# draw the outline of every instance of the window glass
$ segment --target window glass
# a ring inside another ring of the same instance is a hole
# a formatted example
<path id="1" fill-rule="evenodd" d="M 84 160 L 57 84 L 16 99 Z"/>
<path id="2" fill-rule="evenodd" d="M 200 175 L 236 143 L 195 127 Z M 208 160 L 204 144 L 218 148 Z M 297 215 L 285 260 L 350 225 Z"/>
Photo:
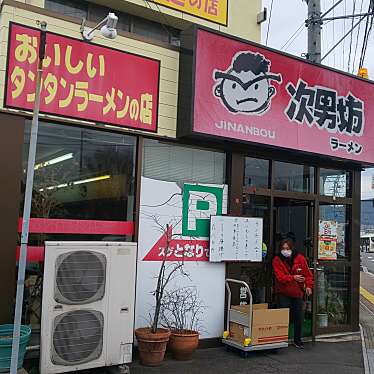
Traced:
<path id="1" fill-rule="evenodd" d="M 173 182 L 193 182 L 204 183 L 221 184 L 225 183 L 225 167 L 226 159 L 224 153 L 181 146 L 148 139 L 144 143 L 144 149 L 143 176 L 154 179 Z"/>
<path id="2" fill-rule="evenodd" d="M 308 261 L 313 259 L 312 237 L 313 233 L 314 208 L 311 202 L 300 200 L 284 198 L 274 198 L 274 225 L 276 235 L 275 236 L 275 248 L 279 248 L 280 241 L 286 238 L 292 238 L 297 251 L 305 255 Z"/>
<path id="3" fill-rule="evenodd" d="M 135 179 L 134 175 L 135 167 L 136 145 L 135 137 L 52 123 L 41 122 L 39 126 L 32 203 L 31 219 L 39 218 L 34 223 L 29 238 L 29 251 L 30 259 L 27 266 L 25 289 L 23 322 L 34 327 L 40 327 L 41 303 L 41 296 L 43 280 L 43 247 L 45 241 L 94 241 L 98 240 L 111 241 L 124 241 L 133 239 L 132 231 L 134 216 Z M 24 143 L 22 193 L 24 193 L 30 131 L 30 121 L 26 121 Z M 22 200 L 21 213 L 24 206 Z"/>
<path id="4" fill-rule="evenodd" d="M 362 200 L 361 203 L 361 230 L 374 232 L 374 199 L 369 199 L 371 200 Z"/>
<path id="5" fill-rule="evenodd" d="M 103 220 L 120 221 L 133 220 L 134 198 L 134 173 L 136 141 L 134 137 L 82 128 L 51 123 L 41 123 L 39 128 L 34 183 L 32 211 L 32 217 L 45 218 L 51 218 Z M 26 172 L 30 125 L 28 121 L 25 133 L 24 162 L 24 170 Z"/>
<path id="6" fill-rule="evenodd" d="M 274 188 L 277 190 L 297 192 L 314 193 L 314 187 L 315 171 L 314 167 L 311 167 L 306 165 L 294 164 L 283 162 L 276 161 L 274 164 Z"/>
<path id="7" fill-rule="evenodd" d="M 343 170 L 338 170 L 320 168 L 320 194 L 325 196 L 346 197 L 351 197 L 351 173 Z"/>
<path id="8" fill-rule="evenodd" d="M 246 157 L 245 160 L 244 183 L 242 184 L 246 187 L 250 187 L 269 188 L 269 168 L 270 162 L 267 160 Z"/>
<path id="9" fill-rule="evenodd" d="M 242 215 L 246 217 L 254 217 L 263 218 L 263 261 L 260 263 L 230 263 L 227 268 L 228 274 L 228 278 L 238 279 L 246 282 L 250 287 L 254 303 L 264 303 L 271 300 L 266 300 L 266 289 L 271 287 L 270 281 L 271 277 L 269 270 L 266 264 L 266 260 L 270 254 L 268 256 L 270 235 L 270 217 L 271 213 L 270 202 L 270 197 L 245 194 L 243 197 Z M 246 288 L 241 285 L 231 284 L 232 294 L 232 302 L 235 304 L 248 304 L 250 300 Z"/>
<path id="10" fill-rule="evenodd" d="M 270 218 L 271 214 L 270 209 L 270 197 L 259 196 L 255 195 L 251 195 L 247 194 L 249 195 L 244 195 L 243 200 L 243 205 L 242 212 L 243 216 L 250 217 L 254 217 L 263 218 L 263 242 L 266 246 L 267 250 L 269 245 L 270 239 Z M 264 258 L 267 253 L 264 247 L 263 254 Z"/>
<path id="11" fill-rule="evenodd" d="M 336 259 L 349 257 L 350 253 L 350 239 L 351 217 L 351 210 L 350 206 L 342 205 L 320 205 L 319 232 L 321 242 L 321 235 L 326 237 L 325 243 L 319 243 L 319 259 L 329 259 L 334 260 L 334 256 Z M 336 256 L 329 253 L 335 251 L 336 247 Z M 332 228 L 332 234 L 330 234 L 330 228 Z M 332 248 L 326 248 L 326 246 L 332 246 Z M 331 241 L 329 242 L 330 237 L 331 235 Z M 327 231 L 323 228 L 326 227 Z"/>
<path id="12" fill-rule="evenodd" d="M 44 8 L 64 15 L 69 16 L 80 18 L 87 18 L 88 12 L 88 3 L 85 1 L 63 0 L 45 0 Z"/>
<path id="13" fill-rule="evenodd" d="M 317 302 L 317 326 L 320 328 L 324 328 L 350 324 L 349 312 L 350 300 L 350 268 L 346 266 L 342 266 L 320 266 L 317 272 L 316 286 Z"/>
<path id="14" fill-rule="evenodd" d="M 117 26 L 117 30 L 120 30 L 134 33 L 148 38 L 157 40 L 165 43 L 169 43 L 175 46 L 180 46 L 180 30 L 174 28 L 164 24 L 152 21 L 112 9 L 108 7 L 77 0 L 45 0 L 45 8 L 52 11 L 65 15 L 80 18 L 84 18 L 96 23 L 100 22 L 107 16 L 109 11 L 114 11 L 118 18 Z"/>
<path id="15" fill-rule="evenodd" d="M 161 24 L 145 19 L 137 17 L 133 17 L 133 26 L 132 31 L 136 34 L 141 35 L 145 37 L 156 39 L 169 44 L 169 40 L 171 32 L 167 28 Z"/>

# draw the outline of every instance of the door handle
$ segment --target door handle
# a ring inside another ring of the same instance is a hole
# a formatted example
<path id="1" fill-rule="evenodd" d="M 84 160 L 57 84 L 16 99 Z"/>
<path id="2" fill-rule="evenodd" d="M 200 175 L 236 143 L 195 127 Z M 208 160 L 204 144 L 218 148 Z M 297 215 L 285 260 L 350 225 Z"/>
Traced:
<path id="1" fill-rule="evenodd" d="M 54 308 L 54 310 L 62 310 L 63 308 L 63 306 L 61 305 L 55 305 Z"/>

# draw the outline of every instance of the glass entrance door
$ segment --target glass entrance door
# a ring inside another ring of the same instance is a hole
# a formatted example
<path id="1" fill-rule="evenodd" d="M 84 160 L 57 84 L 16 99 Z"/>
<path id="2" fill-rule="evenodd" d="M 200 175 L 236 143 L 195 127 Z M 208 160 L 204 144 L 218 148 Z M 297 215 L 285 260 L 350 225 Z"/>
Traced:
<path id="1" fill-rule="evenodd" d="M 350 260 L 351 256 L 351 206 L 342 204 L 321 203 L 319 209 L 318 245 L 316 249 L 316 276 L 315 282 L 316 304 L 316 334 L 320 334 L 336 332 L 349 329 L 351 322 L 350 309 L 351 305 L 351 264 Z"/>
<path id="2" fill-rule="evenodd" d="M 294 241 L 296 250 L 304 255 L 312 268 L 313 260 L 313 244 L 314 222 L 314 202 L 287 198 L 274 198 L 274 244 L 277 249 L 281 240 L 285 238 L 290 238 Z M 312 297 L 306 299 L 305 308 L 303 331 L 302 330 L 303 337 L 308 337 L 312 336 L 313 330 L 313 302 Z M 289 334 L 291 338 L 293 335 L 293 326 L 291 322 Z"/>

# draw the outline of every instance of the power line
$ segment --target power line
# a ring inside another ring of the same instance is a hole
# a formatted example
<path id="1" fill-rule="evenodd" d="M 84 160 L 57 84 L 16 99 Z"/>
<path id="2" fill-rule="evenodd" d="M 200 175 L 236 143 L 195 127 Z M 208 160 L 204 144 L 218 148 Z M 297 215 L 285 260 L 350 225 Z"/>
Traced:
<path id="1" fill-rule="evenodd" d="M 353 35 L 353 31 L 351 34 L 349 50 L 348 61 L 347 66 L 347 70 L 349 73 L 350 69 L 351 55 L 352 51 Z M 356 6 L 356 0 L 354 0 L 353 6 L 353 10 L 352 13 L 355 14 Z M 354 22 L 354 18 L 352 18 L 352 23 L 351 27 L 353 28 Z"/>
<path id="2" fill-rule="evenodd" d="M 347 34 L 346 33 L 346 25 L 347 9 L 347 5 L 346 0 L 344 2 L 344 16 L 343 31 L 343 35 Z M 344 39 L 343 44 L 343 50 L 342 59 L 343 57 L 342 64 L 342 69 L 344 69 L 345 55 L 345 46 L 346 42 Z M 354 15 L 354 12 L 353 13 Z"/>
<path id="3" fill-rule="evenodd" d="M 172 34 L 170 29 L 174 28 L 169 24 L 169 23 L 167 19 L 159 7 L 160 6 L 156 3 L 154 3 L 158 10 L 159 11 L 155 13 L 159 13 L 164 20 L 164 22 L 161 22 L 161 24 L 165 31 L 168 33 L 169 37 L 174 37 L 176 36 Z M 143 0 L 146 5 L 150 10 L 154 12 L 154 10 L 149 3 L 149 1 L 147 0 Z M 167 25 L 168 27 L 165 26 Z"/>
<path id="4" fill-rule="evenodd" d="M 321 60 L 322 61 L 329 55 L 334 51 L 335 51 L 337 46 L 351 33 L 352 33 L 357 26 L 366 18 L 369 16 L 367 15 L 363 15 L 356 24 L 333 46 L 329 51 Z"/>
<path id="5" fill-rule="evenodd" d="M 284 44 L 281 48 L 282 51 L 286 46 L 289 47 L 298 36 L 302 30 L 304 26 L 304 21 L 299 27 L 290 37 Z"/>
<path id="6" fill-rule="evenodd" d="M 345 0 L 338 0 L 338 2 L 333 4 L 333 6 L 326 11 L 326 12 L 321 15 L 321 18 L 324 18 L 333 10 L 340 4 Z"/>
<path id="7" fill-rule="evenodd" d="M 361 68 L 364 64 L 366 56 L 367 48 L 370 35 L 373 28 L 373 15 L 371 18 L 369 29 L 366 37 L 365 44 L 365 48 L 363 53 L 361 62 L 360 67 Z"/>
<path id="8" fill-rule="evenodd" d="M 266 41 L 266 45 L 268 45 L 268 40 L 270 28 L 272 16 L 273 5 L 273 1 L 275 0 L 272 0 L 271 3 L 269 18 L 268 26 L 267 31 Z"/>
<path id="9" fill-rule="evenodd" d="M 333 45 L 335 45 L 335 21 L 333 24 Z M 335 68 L 336 65 L 336 58 L 335 60 L 336 55 L 335 50 L 333 56 L 333 62 Z M 333 17 L 335 17 L 335 9 L 336 3 L 335 5 L 335 0 L 333 0 Z"/>
<path id="10" fill-rule="evenodd" d="M 373 26 L 373 21 L 374 17 L 373 13 L 374 7 L 374 0 L 370 0 L 370 2 L 368 12 L 368 16 L 366 22 L 364 37 L 360 60 L 359 63 L 359 68 L 362 68 L 365 59 L 367 48 L 369 37 L 370 34 Z M 370 13 L 370 17 L 369 19 L 369 15 Z"/>
<path id="11" fill-rule="evenodd" d="M 352 67 L 352 74 L 354 71 L 354 66 L 355 68 L 357 54 L 359 42 L 359 37 L 361 29 L 361 23 L 359 26 L 356 40 L 356 44 L 354 57 Z M 361 0 L 360 13 L 362 12 L 363 6 L 363 1 L 365 0 Z"/>

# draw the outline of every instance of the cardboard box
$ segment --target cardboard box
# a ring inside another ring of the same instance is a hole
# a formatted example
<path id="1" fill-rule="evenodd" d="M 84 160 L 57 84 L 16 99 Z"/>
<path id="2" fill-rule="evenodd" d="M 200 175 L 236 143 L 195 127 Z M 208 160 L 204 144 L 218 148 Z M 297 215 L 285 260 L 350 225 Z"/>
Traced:
<path id="1" fill-rule="evenodd" d="M 230 322 L 230 338 L 238 343 L 243 344 L 244 339 L 249 337 L 252 339 L 251 344 L 255 345 L 275 343 L 288 341 L 289 315 L 289 308 L 281 309 L 268 309 L 268 304 L 253 304 L 252 321 L 252 336 L 249 336 L 249 328 L 244 324 L 236 322 Z M 245 317 L 249 312 L 249 305 L 237 305 L 230 308 L 240 313 Z"/>
<path id="2" fill-rule="evenodd" d="M 245 304 L 246 305 L 233 305 L 232 304 L 231 309 L 239 311 L 243 313 L 249 313 L 249 305 Z M 253 304 L 252 306 L 252 310 L 264 309 L 268 309 L 268 304 L 266 303 L 262 304 Z"/>

